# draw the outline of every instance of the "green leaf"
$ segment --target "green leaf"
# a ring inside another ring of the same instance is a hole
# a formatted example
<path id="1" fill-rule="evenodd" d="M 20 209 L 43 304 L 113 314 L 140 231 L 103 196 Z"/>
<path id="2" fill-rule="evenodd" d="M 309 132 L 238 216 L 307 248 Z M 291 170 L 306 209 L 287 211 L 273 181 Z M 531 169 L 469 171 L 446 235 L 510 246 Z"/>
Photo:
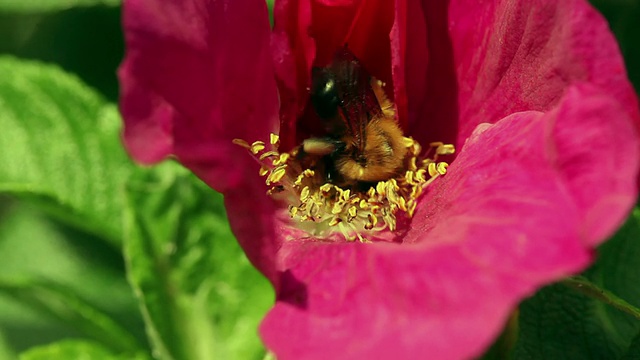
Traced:
<path id="1" fill-rule="evenodd" d="M 7 12 L 22 12 L 37 13 L 53 11 L 59 11 L 77 7 L 84 7 L 101 5 L 104 6 L 118 6 L 121 1 L 119 0 L 0 0 L 0 11 Z"/>
<path id="2" fill-rule="evenodd" d="M 0 111 L 0 141 L 4 150 L 0 152 L 0 191 L 20 197 L 38 200 L 58 217 L 84 229 L 107 238 L 118 245 L 122 230 L 122 186 L 132 167 L 119 139 L 120 118 L 114 105 L 107 105 L 103 99 L 73 76 L 53 66 L 35 62 L 22 61 L 11 57 L 0 56 Z"/>
<path id="3" fill-rule="evenodd" d="M 638 334 L 634 339 L 631 344 L 624 356 L 623 355 L 622 360 L 635 360 L 640 359 L 640 333 L 638 333 Z"/>
<path id="4" fill-rule="evenodd" d="M 33 205 L 0 197 L 0 262 L 1 266 L 0 281 L 12 284 L 27 284 L 32 282 L 64 284 L 65 290 L 84 299 L 94 307 L 101 309 L 133 332 L 140 343 L 145 343 L 144 327 L 134 295 L 126 280 L 122 256 L 119 251 L 90 235 L 54 221 L 46 216 Z M 8 342 L 18 352 L 34 346 L 68 337 L 90 336 L 67 319 L 54 316 L 38 302 L 25 301 L 0 291 L 0 323 Z M 0 359 L 7 358 L 0 355 Z"/>
<path id="5" fill-rule="evenodd" d="M 598 249 L 598 259 L 594 265 L 583 274 L 591 283 L 607 291 L 596 296 L 587 296 L 588 291 L 575 291 L 573 282 L 568 286 L 557 284 L 544 288 L 533 297 L 523 302 L 520 309 L 520 329 L 519 338 L 514 350 L 514 359 L 621 359 L 631 348 L 634 339 L 640 332 L 640 321 L 627 311 L 623 311 L 600 300 L 602 295 L 608 297 L 607 302 L 620 304 L 616 297 L 608 296 L 608 291 L 625 301 L 627 307 L 640 307 L 640 288 L 637 283 L 640 278 L 640 209 L 636 209 L 627 222 L 614 237 Z"/>
<path id="6" fill-rule="evenodd" d="M 167 163 L 149 173 L 141 173 L 133 179 L 128 187 L 128 207 L 125 221 L 125 257 L 127 261 L 129 279 L 140 299 L 147 322 L 147 331 L 155 353 L 161 359 L 189 360 L 206 359 L 261 359 L 265 354 L 257 335 L 257 326 L 262 316 L 273 302 L 273 293 L 268 283 L 248 262 L 231 233 L 224 212 L 222 197 L 176 164 Z"/>
<path id="7" fill-rule="evenodd" d="M 120 352 L 135 353 L 141 349 L 135 338 L 126 330 L 101 311 L 74 294 L 69 289 L 57 284 L 31 281 L 27 282 L 20 282 L 0 281 L 0 292 L 43 311 L 74 327 L 87 336 L 91 337 Z"/>
<path id="8" fill-rule="evenodd" d="M 10 344 L 8 342 L 6 338 L 3 330 L 1 326 L 0 327 L 0 359 L 11 360 L 16 359 L 17 357 L 14 352 L 14 350 Z"/>
<path id="9" fill-rule="evenodd" d="M 72 359 L 95 360 L 143 360 L 149 358 L 141 354 L 137 354 L 133 356 L 129 354 L 123 355 L 117 355 L 97 343 L 77 340 L 67 340 L 33 348 L 25 352 L 20 355 L 20 360 L 43 360 Z"/>

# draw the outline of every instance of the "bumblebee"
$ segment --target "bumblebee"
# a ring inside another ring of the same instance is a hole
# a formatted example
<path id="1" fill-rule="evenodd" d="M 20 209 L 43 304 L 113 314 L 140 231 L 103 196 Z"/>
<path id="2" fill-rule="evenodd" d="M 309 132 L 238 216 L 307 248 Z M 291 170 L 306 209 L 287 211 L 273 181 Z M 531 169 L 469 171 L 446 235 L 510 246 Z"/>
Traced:
<path id="1" fill-rule="evenodd" d="M 393 104 L 386 98 L 381 82 L 369 75 L 360 62 L 345 46 L 338 50 L 332 63 L 326 67 L 313 69 L 312 84 L 310 95 L 310 101 L 318 117 L 323 121 L 327 134 L 323 137 L 306 139 L 301 146 L 303 153 L 323 157 L 327 181 L 343 186 L 351 186 L 388 180 L 402 172 L 407 151 L 403 134 L 395 119 Z"/>

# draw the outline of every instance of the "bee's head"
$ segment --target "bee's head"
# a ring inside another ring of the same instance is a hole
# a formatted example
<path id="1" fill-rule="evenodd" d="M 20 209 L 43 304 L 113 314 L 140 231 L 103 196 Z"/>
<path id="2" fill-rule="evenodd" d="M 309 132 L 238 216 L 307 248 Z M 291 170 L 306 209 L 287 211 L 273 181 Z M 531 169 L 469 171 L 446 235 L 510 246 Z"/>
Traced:
<path id="1" fill-rule="evenodd" d="M 326 69 L 314 68 L 312 74 L 312 84 L 310 96 L 313 107 L 320 118 L 325 119 L 331 119 L 335 118 L 338 112 L 338 107 L 340 104 L 340 100 L 335 75 Z"/>

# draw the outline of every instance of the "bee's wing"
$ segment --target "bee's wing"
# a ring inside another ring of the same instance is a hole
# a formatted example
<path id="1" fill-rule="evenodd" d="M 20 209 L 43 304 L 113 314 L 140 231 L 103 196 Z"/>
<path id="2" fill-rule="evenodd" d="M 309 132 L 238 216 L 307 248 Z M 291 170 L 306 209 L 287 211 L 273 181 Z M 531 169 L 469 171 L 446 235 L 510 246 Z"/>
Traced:
<path id="1" fill-rule="evenodd" d="M 332 67 L 338 81 L 338 88 L 342 102 L 340 106 L 340 114 L 347 130 L 353 138 L 357 149 L 361 152 L 365 149 L 366 129 L 368 122 L 376 116 L 382 113 L 380 106 L 370 83 L 371 77 L 362 66 L 362 65 L 347 48 L 343 48 L 336 53 Z"/>

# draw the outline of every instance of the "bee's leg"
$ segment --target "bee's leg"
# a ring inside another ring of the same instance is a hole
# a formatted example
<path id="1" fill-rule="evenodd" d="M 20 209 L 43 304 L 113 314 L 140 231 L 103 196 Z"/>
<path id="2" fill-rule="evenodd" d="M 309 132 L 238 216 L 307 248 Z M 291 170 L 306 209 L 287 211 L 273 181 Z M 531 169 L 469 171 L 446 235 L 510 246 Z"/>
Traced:
<path id="1" fill-rule="evenodd" d="M 344 148 L 344 142 L 330 138 L 310 138 L 303 141 L 301 148 L 304 153 L 315 155 L 322 156 L 333 154 L 339 151 Z"/>
<path id="2" fill-rule="evenodd" d="M 344 155 L 346 148 L 347 147 L 345 142 L 340 140 L 332 139 L 328 139 L 326 140 L 331 142 L 334 148 L 333 152 L 331 153 L 331 157 L 334 158 Z"/>

